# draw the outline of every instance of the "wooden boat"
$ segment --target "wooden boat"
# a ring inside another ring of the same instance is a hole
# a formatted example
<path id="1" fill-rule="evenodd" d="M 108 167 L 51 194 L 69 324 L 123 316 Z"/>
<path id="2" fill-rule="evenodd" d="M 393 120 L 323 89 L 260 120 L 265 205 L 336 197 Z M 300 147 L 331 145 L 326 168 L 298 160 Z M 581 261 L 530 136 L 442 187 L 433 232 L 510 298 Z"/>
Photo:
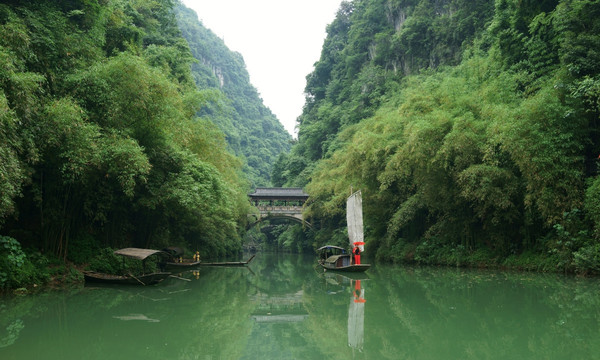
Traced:
<path id="1" fill-rule="evenodd" d="M 249 259 L 244 262 L 202 262 L 197 265 L 199 266 L 244 266 L 248 264 L 253 260 L 256 255 L 252 255 Z"/>
<path id="2" fill-rule="evenodd" d="M 348 252 L 343 248 L 331 245 L 326 245 L 316 250 L 321 253 L 318 262 L 325 270 L 331 270 L 351 272 L 364 272 L 370 268 L 370 264 L 360 264 L 360 255 L 364 250 L 364 234 L 362 212 L 362 196 L 360 190 L 348 196 L 347 203 L 347 207 L 346 211 L 348 232 L 350 245 L 352 249 L 352 254 Z"/>
<path id="3" fill-rule="evenodd" d="M 118 275 L 108 274 L 92 271 L 84 271 L 84 278 L 86 282 L 90 282 L 114 284 L 124 284 L 147 285 L 155 284 L 163 280 L 172 274 L 169 272 L 157 272 L 139 275 L 128 274 L 126 275 Z M 130 248 L 126 248 L 114 251 L 114 254 L 139 260 L 143 262 L 145 270 L 145 260 L 152 255 L 165 254 L 163 251 L 150 249 Z"/>
<path id="4" fill-rule="evenodd" d="M 145 285 L 152 285 L 160 282 L 172 274 L 169 272 L 163 272 L 146 274 L 137 276 L 131 275 L 114 275 L 90 271 L 84 271 L 84 278 L 86 282 L 113 284 Z"/>
<path id="5" fill-rule="evenodd" d="M 199 265 L 200 265 L 201 261 L 194 261 L 189 259 L 185 259 L 181 262 L 166 262 L 166 265 L 167 269 L 186 270 L 190 270 L 195 268 Z"/>
<path id="6" fill-rule="evenodd" d="M 364 272 L 370 268 L 370 264 L 352 264 L 352 254 L 347 253 L 346 249 L 339 247 L 330 245 L 326 245 L 318 249 L 321 255 L 318 261 L 319 263 L 324 269 L 329 270 L 351 272 Z"/>
<path id="7" fill-rule="evenodd" d="M 183 259 L 184 249 L 177 247 L 168 247 L 161 250 L 169 255 L 169 259 L 164 264 L 167 269 L 178 270 L 189 270 L 193 269 L 199 265 L 201 260 L 198 252 L 194 255 L 194 259 Z"/>

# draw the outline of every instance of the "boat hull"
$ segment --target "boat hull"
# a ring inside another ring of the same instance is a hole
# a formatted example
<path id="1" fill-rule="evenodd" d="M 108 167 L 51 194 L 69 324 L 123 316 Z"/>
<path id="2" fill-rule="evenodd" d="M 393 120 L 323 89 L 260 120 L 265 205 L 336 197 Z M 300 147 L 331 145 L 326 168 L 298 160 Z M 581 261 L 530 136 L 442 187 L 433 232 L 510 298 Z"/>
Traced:
<path id="1" fill-rule="evenodd" d="M 84 276 L 85 282 L 96 283 L 115 284 L 138 285 L 152 285 L 160 282 L 170 276 L 172 274 L 169 272 L 154 273 L 137 276 L 124 276 L 107 274 L 90 271 L 85 271 Z"/>
<path id="2" fill-rule="evenodd" d="M 363 272 L 369 269 L 371 265 L 369 264 L 352 264 L 350 260 L 350 256 L 346 255 L 336 255 L 328 258 L 324 260 L 322 259 L 318 261 L 323 268 L 327 270 L 347 272 Z"/>
<path id="3" fill-rule="evenodd" d="M 238 266 L 244 266 L 248 264 L 253 260 L 256 255 L 252 255 L 247 261 L 243 262 L 203 262 L 197 265 L 200 266 L 221 266 L 225 267 Z"/>
<path id="4" fill-rule="evenodd" d="M 185 270 L 194 269 L 200 265 L 202 263 L 199 261 L 192 261 L 188 262 L 167 262 L 166 265 L 167 269 L 178 270 Z"/>
<path id="5" fill-rule="evenodd" d="M 320 262 L 320 264 L 324 269 L 333 271 L 348 272 L 364 272 L 369 269 L 371 265 L 369 264 L 355 264 L 344 266 L 337 266 L 334 264 L 332 264 L 324 262 Z"/>

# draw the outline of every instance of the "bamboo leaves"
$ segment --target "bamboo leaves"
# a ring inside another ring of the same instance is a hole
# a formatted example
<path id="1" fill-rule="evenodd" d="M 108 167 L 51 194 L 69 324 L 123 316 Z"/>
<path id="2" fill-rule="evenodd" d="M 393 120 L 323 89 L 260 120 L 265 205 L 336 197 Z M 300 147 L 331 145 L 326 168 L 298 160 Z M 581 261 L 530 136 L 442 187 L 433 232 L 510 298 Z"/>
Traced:
<path id="1" fill-rule="evenodd" d="M 108 246 L 166 246 L 173 244 L 198 248 L 203 245 L 220 255 L 240 248 L 240 231 L 247 214 L 246 185 L 241 174 L 241 161 L 227 151 L 223 133 L 210 121 L 194 118 L 198 109 L 218 97 L 213 90 L 198 91 L 192 81 L 190 70 L 192 57 L 177 28 L 171 1 L 141 1 L 111 0 L 104 6 L 44 1 L 33 4 L 0 5 L 0 164 L 0 222 L 19 210 L 19 218 L 11 219 L 11 229 L 24 227 L 37 233 L 31 244 L 67 259 L 72 243 L 75 249 Z M 105 49 L 110 56 L 102 56 Z"/>

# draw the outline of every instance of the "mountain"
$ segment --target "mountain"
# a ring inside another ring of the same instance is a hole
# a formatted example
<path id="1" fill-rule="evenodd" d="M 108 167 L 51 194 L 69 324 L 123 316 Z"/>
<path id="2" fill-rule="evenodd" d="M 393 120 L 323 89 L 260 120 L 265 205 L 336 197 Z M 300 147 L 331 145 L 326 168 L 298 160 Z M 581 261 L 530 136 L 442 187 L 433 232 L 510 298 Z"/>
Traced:
<path id="1" fill-rule="evenodd" d="M 317 246 L 343 237 L 343 202 L 351 187 L 362 189 L 368 252 L 381 260 L 460 265 L 518 266 L 531 269 L 589 272 L 600 272 L 600 180 L 598 173 L 600 114 L 600 2 L 584 0 L 355 0 L 342 3 L 335 20 L 329 25 L 319 61 L 307 78 L 306 103 L 299 119 L 298 141 L 289 154 L 282 154 L 275 164 L 273 178 L 280 184 L 305 186 L 310 196 L 304 216 L 312 218 Z"/>
<path id="2" fill-rule="evenodd" d="M 22 1 L 17 0 L 0 3 L 0 171 L 0 242 L 16 251 L 22 248 L 79 263 L 87 263 L 105 247 L 155 247 L 177 246 L 200 250 L 203 255 L 220 256 L 240 250 L 249 208 L 247 194 L 249 190 L 239 159 L 229 151 L 223 132 L 206 117 L 197 117 L 198 112 L 211 107 L 215 99 L 226 99 L 206 86 L 197 86 L 190 68 L 194 58 L 177 25 L 171 0 L 143 1 L 115 0 L 58 0 Z M 273 130 L 272 139 L 283 139 L 268 150 L 258 145 L 252 149 L 259 156 L 284 150 L 288 136 L 268 111 L 256 105 L 263 113 L 255 134 L 239 133 L 240 147 Z M 34 274 L 21 265 L 23 258 L 0 251 L 0 275 L 14 271 L 26 275 Z M 251 87 L 237 84 L 238 88 L 256 96 Z M 235 127 L 244 130 L 251 127 L 245 123 Z M 255 178 L 269 171 L 261 167 Z M 229 82 L 229 73 L 224 70 L 225 82 Z M 244 69 L 239 56 L 237 67 Z M 0 276 L 0 288 L 6 278 Z"/>
<path id="3" fill-rule="evenodd" d="M 229 50 L 221 39 L 203 25 L 194 11 L 180 4 L 176 8 L 177 20 L 183 36 L 187 41 L 194 57 L 197 61 L 192 66 L 192 71 L 196 84 L 203 89 L 214 89 L 216 93 L 210 104 L 201 110 L 200 115 L 210 119 L 225 133 L 228 144 L 235 154 L 245 160 L 243 169 L 253 186 L 269 186 L 272 167 L 280 153 L 286 153 L 290 150 L 292 138 L 269 108 L 265 106 L 256 89 L 252 86 L 241 54 Z"/>

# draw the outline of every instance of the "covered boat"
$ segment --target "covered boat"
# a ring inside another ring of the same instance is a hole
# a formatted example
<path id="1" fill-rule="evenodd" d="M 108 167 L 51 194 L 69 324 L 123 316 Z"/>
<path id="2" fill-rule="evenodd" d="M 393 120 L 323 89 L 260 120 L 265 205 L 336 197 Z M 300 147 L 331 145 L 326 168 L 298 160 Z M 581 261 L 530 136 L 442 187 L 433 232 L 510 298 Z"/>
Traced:
<path id="1" fill-rule="evenodd" d="M 346 249 L 336 246 L 326 245 L 316 250 L 320 253 L 318 262 L 325 270 L 332 270 L 352 272 L 363 272 L 370 268 L 370 264 L 356 264 L 352 262 L 352 255 L 346 251 Z"/>
<path id="2" fill-rule="evenodd" d="M 170 276 L 171 272 L 156 272 L 145 274 L 145 260 L 150 256 L 159 254 L 161 255 L 165 254 L 163 251 L 150 249 L 132 248 L 125 248 L 114 251 L 115 255 L 131 258 L 142 261 L 144 269 L 144 274 L 138 275 L 129 274 L 121 275 L 116 275 L 103 273 L 92 271 L 84 271 L 84 278 L 86 282 L 95 282 L 115 284 L 151 285 L 159 282 Z"/>

